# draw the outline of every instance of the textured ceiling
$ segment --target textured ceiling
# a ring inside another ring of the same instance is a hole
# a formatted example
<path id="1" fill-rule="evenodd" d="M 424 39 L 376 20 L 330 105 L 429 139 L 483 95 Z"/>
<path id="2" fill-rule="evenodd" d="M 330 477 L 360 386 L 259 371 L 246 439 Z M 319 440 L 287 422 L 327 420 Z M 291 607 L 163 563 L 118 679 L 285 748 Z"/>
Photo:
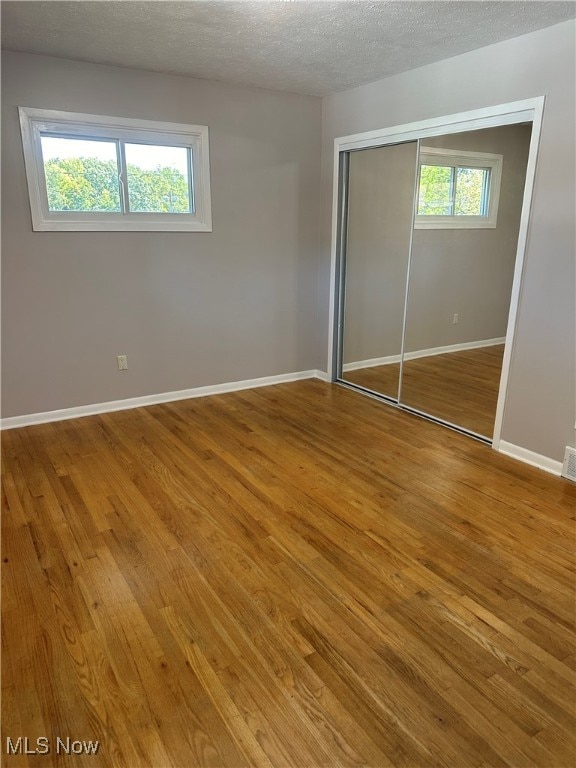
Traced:
<path id="1" fill-rule="evenodd" d="M 4 48 L 94 62 L 184 75 L 321 96 L 350 88 L 573 18 L 576 6 L 575 2 L 503 2 L 455 0 L 373 2 L 349 0 L 338 2 L 297 1 L 241 2 L 221 0 L 217 2 L 112 0 L 64 2 L 45 0 L 38 2 L 2 2 L 2 40 Z"/>

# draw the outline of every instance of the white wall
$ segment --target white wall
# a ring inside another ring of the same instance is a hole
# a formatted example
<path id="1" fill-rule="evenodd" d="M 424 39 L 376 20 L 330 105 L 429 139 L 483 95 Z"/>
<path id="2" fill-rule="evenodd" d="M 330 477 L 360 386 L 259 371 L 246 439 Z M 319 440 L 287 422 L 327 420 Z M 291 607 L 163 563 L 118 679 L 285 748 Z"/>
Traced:
<path id="1" fill-rule="evenodd" d="M 318 345 L 318 368 L 327 364 L 333 144 L 333 138 L 543 95 L 546 102 L 516 336 L 501 439 L 554 460 L 562 460 L 565 445 L 575 443 L 575 287 L 574 262 L 575 242 L 574 213 L 576 200 L 575 187 L 575 21 L 564 23 L 323 99 L 322 218 L 323 244 L 320 263 L 320 319 Z"/>
<path id="2" fill-rule="evenodd" d="M 2 107 L 3 213 L 2 242 L 3 417 L 13 416 L 310 369 L 316 365 L 314 334 L 316 319 L 320 159 L 320 99 L 146 72 L 9 52 L 3 57 Z M 32 231 L 18 120 L 17 105 L 206 125 L 210 131 L 213 233 L 56 233 Z M 129 371 L 116 370 L 117 354 L 128 354 Z"/>

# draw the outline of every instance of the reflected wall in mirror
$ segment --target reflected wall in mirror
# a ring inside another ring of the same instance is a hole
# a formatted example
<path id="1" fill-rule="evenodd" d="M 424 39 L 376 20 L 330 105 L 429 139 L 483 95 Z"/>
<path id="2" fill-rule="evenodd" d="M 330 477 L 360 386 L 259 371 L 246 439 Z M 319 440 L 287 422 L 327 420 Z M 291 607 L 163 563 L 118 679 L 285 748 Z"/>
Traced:
<path id="1" fill-rule="evenodd" d="M 417 142 L 353 151 L 349 155 L 347 235 L 345 253 L 345 282 L 340 379 L 397 400 L 399 381 L 399 362 L 401 353 L 406 286 L 413 219 L 414 189 L 417 155 Z"/>
<path id="2" fill-rule="evenodd" d="M 400 403 L 488 438 L 492 437 L 498 397 L 503 354 L 510 304 L 531 130 L 531 125 L 519 124 L 423 139 L 421 145 L 418 199 L 411 257 Z M 501 157 L 500 169 L 494 159 Z M 499 172 L 502 178 L 497 189 Z"/>

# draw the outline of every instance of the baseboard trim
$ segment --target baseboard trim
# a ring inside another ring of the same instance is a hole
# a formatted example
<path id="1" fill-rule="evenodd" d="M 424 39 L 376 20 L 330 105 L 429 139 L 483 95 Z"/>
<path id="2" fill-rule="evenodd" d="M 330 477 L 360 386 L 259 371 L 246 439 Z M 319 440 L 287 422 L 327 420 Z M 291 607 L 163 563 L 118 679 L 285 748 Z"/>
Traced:
<path id="1" fill-rule="evenodd" d="M 443 354 L 504 344 L 507 339 L 504 337 L 468 342 L 452 345 L 426 349 L 405 353 L 404 360 L 410 360 Z M 385 357 L 376 358 L 344 364 L 343 371 L 349 371 L 397 363 L 401 361 L 401 355 L 393 355 Z"/>
<path id="2" fill-rule="evenodd" d="M 348 372 L 366 368 L 369 368 L 397 363 L 401 361 L 401 355 L 391 355 L 385 357 L 375 358 L 359 361 L 343 364 L 342 368 L 343 372 Z"/>
<path id="3" fill-rule="evenodd" d="M 501 440 L 496 449 L 500 453 L 519 460 L 530 465 L 541 469 L 557 476 L 561 475 L 563 465 L 561 461 L 557 461 L 543 455 L 531 451 L 505 441 Z"/>
<path id="4" fill-rule="evenodd" d="M 299 372 L 219 384 L 107 402 L 0 419 L 0 430 L 12 429 L 106 413 L 195 398 L 238 391 L 315 378 L 329 383 L 332 379 L 327 372 L 316 370 L 308 370 Z M 561 462 L 501 440 L 498 446 L 494 446 L 498 452 L 536 467 L 560 477 L 563 466 Z M 488 347 L 501 341 L 493 339 L 491 344 L 483 344 Z"/>
<path id="5" fill-rule="evenodd" d="M 269 386 L 313 378 L 317 378 L 328 381 L 327 374 L 321 371 L 313 370 L 299 372 L 219 384 L 163 393 L 69 408 L 0 419 L 0 429 L 5 430 L 111 412 L 125 410 L 152 405 L 249 389 Z"/>

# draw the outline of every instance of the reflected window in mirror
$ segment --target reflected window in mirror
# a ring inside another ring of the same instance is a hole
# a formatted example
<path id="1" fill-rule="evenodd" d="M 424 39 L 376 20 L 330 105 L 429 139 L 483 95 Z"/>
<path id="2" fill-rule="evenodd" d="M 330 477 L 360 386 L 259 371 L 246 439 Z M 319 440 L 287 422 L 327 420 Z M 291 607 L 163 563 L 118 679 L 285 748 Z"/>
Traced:
<path id="1" fill-rule="evenodd" d="M 502 164 L 502 156 L 485 153 L 422 147 L 420 151 L 417 205 L 415 228 L 426 229 L 496 228 Z"/>

